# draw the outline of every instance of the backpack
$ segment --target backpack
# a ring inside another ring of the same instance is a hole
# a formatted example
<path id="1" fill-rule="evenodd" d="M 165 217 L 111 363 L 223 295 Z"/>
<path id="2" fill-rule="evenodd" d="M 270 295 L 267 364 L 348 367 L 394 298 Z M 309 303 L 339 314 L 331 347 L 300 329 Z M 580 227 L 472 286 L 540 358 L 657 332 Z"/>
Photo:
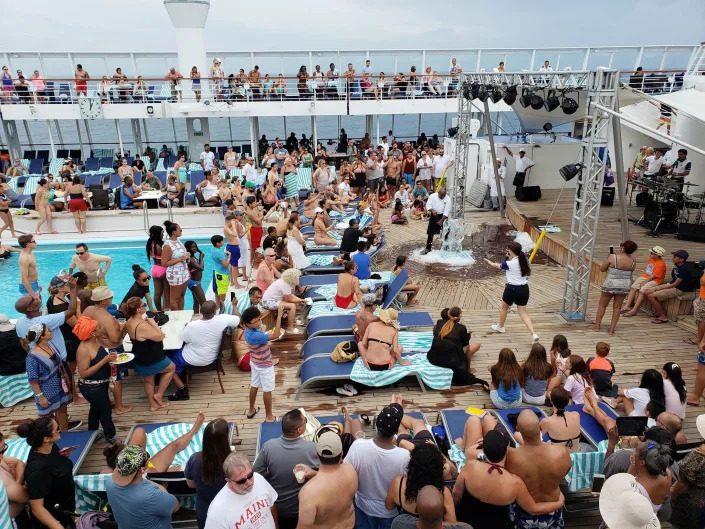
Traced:
<path id="1" fill-rule="evenodd" d="M 695 291 L 699 288 L 700 284 L 701 277 L 703 276 L 705 262 L 701 261 L 699 262 L 695 262 L 687 261 L 685 265 L 691 276 L 690 284 L 685 286 L 687 287 L 682 290 L 685 292 Z"/>

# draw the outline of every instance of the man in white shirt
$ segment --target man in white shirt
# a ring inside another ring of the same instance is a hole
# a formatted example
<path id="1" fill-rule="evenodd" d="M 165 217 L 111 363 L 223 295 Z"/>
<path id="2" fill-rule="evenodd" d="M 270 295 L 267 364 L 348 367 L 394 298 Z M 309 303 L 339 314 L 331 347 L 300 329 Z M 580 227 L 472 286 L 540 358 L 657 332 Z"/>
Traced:
<path id="1" fill-rule="evenodd" d="M 492 202 L 493 211 L 497 211 L 499 207 L 499 199 L 495 175 L 493 170 L 491 170 L 489 176 L 490 197 Z M 497 157 L 496 162 L 498 170 L 500 185 L 502 199 L 506 202 L 505 195 L 504 179 L 506 174 L 506 168 L 502 164 L 502 160 Z"/>
<path id="2" fill-rule="evenodd" d="M 381 144 L 384 151 L 384 158 L 386 161 L 390 147 L 387 136 L 383 136 L 382 138 L 382 142 Z"/>
<path id="3" fill-rule="evenodd" d="M 526 151 L 522 148 L 519 150 L 518 155 L 514 155 L 510 149 L 505 144 L 504 149 L 509 155 L 513 157 L 515 164 L 515 172 L 514 185 L 518 187 L 524 187 L 527 171 L 535 165 L 532 160 L 526 156 Z"/>
<path id="4" fill-rule="evenodd" d="M 254 166 L 254 159 L 252 155 L 248 155 L 247 161 L 242 170 L 242 175 L 245 179 L 246 182 L 251 182 L 255 185 L 258 177 L 258 173 Z"/>
<path id="5" fill-rule="evenodd" d="M 376 191 L 383 180 L 384 173 L 382 163 L 379 158 L 378 153 L 373 151 L 370 156 L 367 162 L 368 172 L 367 170 L 368 189 L 374 192 Z"/>
<path id="6" fill-rule="evenodd" d="M 395 138 L 392 130 L 389 130 L 388 133 L 387 137 L 389 145 L 391 145 L 395 142 Z"/>
<path id="7" fill-rule="evenodd" d="M 211 170 L 214 166 L 215 155 L 210 149 L 210 145 L 205 143 L 204 147 L 204 151 L 200 155 L 200 162 L 202 167 L 204 171 Z"/>
<path id="8" fill-rule="evenodd" d="M 644 173 L 644 177 L 653 178 L 657 176 L 661 170 L 664 163 L 664 159 L 660 150 L 655 150 L 652 155 L 645 157 L 644 164 L 646 168 Z"/>
<path id="9" fill-rule="evenodd" d="M 551 72 L 553 71 L 548 60 L 546 60 L 543 66 L 538 70 L 541 72 Z M 543 84 L 548 84 L 550 80 L 549 76 L 546 75 L 541 77 L 541 80 Z"/>
<path id="10" fill-rule="evenodd" d="M 242 452 L 234 451 L 226 459 L 223 465 L 226 484 L 215 497 L 209 507 L 206 521 L 205 529 L 276 529 L 278 516 L 275 504 L 278 494 L 262 475 L 254 472 L 247 458 Z"/>
<path id="11" fill-rule="evenodd" d="M 457 63 L 456 58 L 452 58 L 451 61 L 450 76 L 451 74 L 451 83 L 449 87 L 449 92 L 456 92 L 460 79 L 460 74 L 462 73 L 462 69 Z"/>
<path id="12" fill-rule="evenodd" d="M 450 197 L 447 196 L 445 187 L 441 187 L 437 193 L 431 194 L 426 203 L 426 208 L 429 215 L 429 222 L 427 230 L 427 239 L 426 246 L 421 254 L 428 254 L 432 249 L 433 238 L 435 234 L 441 233 L 443 223 L 448 217 L 450 213 Z"/>
<path id="13" fill-rule="evenodd" d="M 406 475 L 406 470 L 410 457 L 410 452 L 397 446 L 394 441 L 394 437 L 397 433 L 403 416 L 403 408 L 397 403 L 392 403 L 381 410 L 375 421 L 377 432 L 374 439 L 358 439 L 352 444 L 344 461 L 354 467 L 358 475 L 358 490 L 355 497 L 355 511 L 356 527 L 388 527 L 392 520 L 398 513 L 396 509 L 386 509 L 385 502 L 390 483 L 396 475 Z"/>
<path id="14" fill-rule="evenodd" d="M 213 301 L 206 301 L 201 306 L 201 319 L 190 322 L 181 330 L 180 337 L 184 343 L 181 349 L 174 352 L 170 357 L 175 366 L 175 374 L 179 374 L 186 368 L 190 366 L 198 367 L 211 365 L 219 356 L 224 331 L 228 328 L 236 328 L 240 322 L 240 317 L 224 314 L 216 315 L 218 305 Z M 189 396 L 188 388 L 184 384 L 178 386 L 179 380 L 176 376 L 174 379 L 177 384 L 177 389 L 174 395 L 168 396 L 169 400 L 188 400 Z"/>
<path id="15" fill-rule="evenodd" d="M 366 61 L 365 65 L 362 69 L 362 74 L 367 73 L 371 75 L 372 73 L 371 65 L 371 61 L 369 59 L 367 60 Z"/>
<path id="16" fill-rule="evenodd" d="M 454 160 L 451 160 L 449 155 L 444 153 L 444 146 L 440 145 L 437 150 L 433 158 L 433 169 L 432 174 L 434 185 L 439 179 L 443 177 L 443 173 L 448 169 L 454 165 Z"/>
<path id="17" fill-rule="evenodd" d="M 678 149 L 677 160 L 670 166 L 670 178 L 682 184 L 684 181 L 685 177 L 689 175 L 691 170 L 691 162 L 687 160 L 687 149 Z"/>

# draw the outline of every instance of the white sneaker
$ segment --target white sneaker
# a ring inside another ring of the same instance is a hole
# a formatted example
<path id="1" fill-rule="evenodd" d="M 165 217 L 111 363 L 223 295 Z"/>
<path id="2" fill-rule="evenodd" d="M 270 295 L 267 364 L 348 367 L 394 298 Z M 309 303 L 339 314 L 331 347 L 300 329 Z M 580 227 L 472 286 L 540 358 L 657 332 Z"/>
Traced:
<path id="1" fill-rule="evenodd" d="M 492 323 L 491 328 L 494 332 L 503 333 L 505 333 L 505 328 L 503 327 L 501 327 L 497 324 L 493 324 Z"/>
<path id="2" fill-rule="evenodd" d="M 533 335 L 532 333 L 532 338 L 533 342 L 538 342 L 539 340 L 539 335 L 535 333 Z"/>

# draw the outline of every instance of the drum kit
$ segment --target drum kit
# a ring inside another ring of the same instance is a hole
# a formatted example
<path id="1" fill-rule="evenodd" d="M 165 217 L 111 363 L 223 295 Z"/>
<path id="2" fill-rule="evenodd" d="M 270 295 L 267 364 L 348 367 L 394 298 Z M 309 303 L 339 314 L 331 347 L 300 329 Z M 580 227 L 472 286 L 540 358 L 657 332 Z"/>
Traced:
<path id="1" fill-rule="evenodd" d="M 680 182 L 666 177 L 636 177 L 631 180 L 633 188 L 642 190 L 636 197 L 637 205 L 645 207 L 642 215 L 636 222 L 640 225 L 647 227 L 654 233 L 669 231 L 676 232 L 680 223 L 701 224 L 705 230 L 705 193 L 689 194 L 692 187 L 697 187 L 697 184 Z"/>

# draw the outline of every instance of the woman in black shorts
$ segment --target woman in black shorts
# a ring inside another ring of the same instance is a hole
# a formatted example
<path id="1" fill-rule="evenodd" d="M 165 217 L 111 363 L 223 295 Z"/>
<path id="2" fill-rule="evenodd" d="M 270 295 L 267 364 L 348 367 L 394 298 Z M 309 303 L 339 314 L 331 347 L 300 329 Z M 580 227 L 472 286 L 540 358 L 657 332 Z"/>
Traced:
<path id="1" fill-rule="evenodd" d="M 529 298 L 529 292 L 528 279 L 531 272 L 528 261 L 522 250 L 521 245 L 515 241 L 507 246 L 506 260 L 501 263 L 495 263 L 485 258 L 487 263 L 498 270 L 504 270 L 506 275 L 506 284 L 502 299 L 502 306 L 500 310 L 499 323 L 491 326 L 494 332 L 505 333 L 504 325 L 510 305 L 516 304 L 519 315 L 531 334 L 534 342 L 538 341 L 539 337 L 534 331 L 531 320 L 526 309 Z"/>

